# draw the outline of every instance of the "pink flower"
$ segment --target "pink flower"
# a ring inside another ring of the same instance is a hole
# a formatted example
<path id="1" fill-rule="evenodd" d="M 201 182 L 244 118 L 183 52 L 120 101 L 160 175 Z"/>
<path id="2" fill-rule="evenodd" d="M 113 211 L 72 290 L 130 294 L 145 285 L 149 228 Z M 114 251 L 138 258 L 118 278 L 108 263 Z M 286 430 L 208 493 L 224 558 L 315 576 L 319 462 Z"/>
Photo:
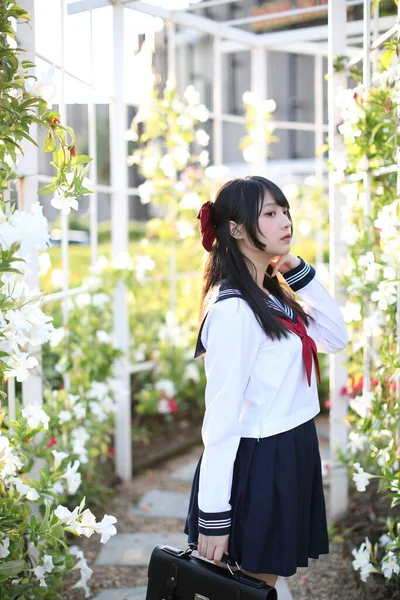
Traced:
<path id="1" fill-rule="evenodd" d="M 172 413 L 174 413 L 178 411 L 178 405 L 174 398 L 172 398 L 172 397 L 168 399 L 168 405 Z"/>
<path id="2" fill-rule="evenodd" d="M 46 445 L 46 448 L 48 448 L 52 446 L 57 444 L 57 443 L 56 439 L 52 436 L 51 436 L 49 441 Z"/>

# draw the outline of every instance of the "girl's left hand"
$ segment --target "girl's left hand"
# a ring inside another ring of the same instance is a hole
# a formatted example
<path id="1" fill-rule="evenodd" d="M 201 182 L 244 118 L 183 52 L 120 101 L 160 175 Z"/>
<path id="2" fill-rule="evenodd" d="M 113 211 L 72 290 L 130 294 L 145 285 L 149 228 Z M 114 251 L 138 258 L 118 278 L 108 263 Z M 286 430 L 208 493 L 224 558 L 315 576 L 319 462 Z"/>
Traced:
<path id="1" fill-rule="evenodd" d="M 288 254 L 280 256 L 275 257 L 271 259 L 270 263 L 273 268 L 273 271 L 270 277 L 274 277 L 278 272 L 285 273 L 298 266 L 301 262 L 299 258 L 292 253 L 288 253 Z"/>

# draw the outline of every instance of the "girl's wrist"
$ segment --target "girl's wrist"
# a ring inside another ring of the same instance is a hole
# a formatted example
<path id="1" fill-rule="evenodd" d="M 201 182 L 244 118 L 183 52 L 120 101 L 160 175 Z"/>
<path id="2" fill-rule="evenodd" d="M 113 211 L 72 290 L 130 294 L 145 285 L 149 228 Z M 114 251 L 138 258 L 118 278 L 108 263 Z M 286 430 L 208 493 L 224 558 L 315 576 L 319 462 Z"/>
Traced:
<path id="1" fill-rule="evenodd" d="M 284 265 L 283 263 L 279 269 L 280 273 L 286 273 L 294 269 L 300 265 L 301 263 L 301 259 L 297 256 L 293 255 L 289 255 Z"/>

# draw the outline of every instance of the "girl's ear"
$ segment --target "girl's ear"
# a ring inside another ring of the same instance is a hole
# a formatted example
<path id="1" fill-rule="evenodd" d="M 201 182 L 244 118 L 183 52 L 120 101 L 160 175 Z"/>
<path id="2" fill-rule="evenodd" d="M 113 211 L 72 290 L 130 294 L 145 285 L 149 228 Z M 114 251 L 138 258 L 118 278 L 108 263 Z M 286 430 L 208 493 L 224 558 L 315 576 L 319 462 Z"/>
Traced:
<path id="1" fill-rule="evenodd" d="M 230 234 L 236 239 L 243 239 L 244 235 L 243 236 L 244 226 L 239 226 L 236 222 L 232 221 L 230 221 Z"/>

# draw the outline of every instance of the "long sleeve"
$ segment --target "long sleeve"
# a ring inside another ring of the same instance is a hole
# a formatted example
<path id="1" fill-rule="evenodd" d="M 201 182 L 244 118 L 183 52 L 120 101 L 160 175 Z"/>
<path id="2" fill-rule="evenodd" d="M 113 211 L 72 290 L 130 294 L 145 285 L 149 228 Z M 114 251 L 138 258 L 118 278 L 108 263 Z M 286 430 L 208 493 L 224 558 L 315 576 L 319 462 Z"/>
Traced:
<path id="1" fill-rule="evenodd" d="M 206 408 L 202 429 L 204 448 L 201 465 L 198 500 L 199 512 L 199 532 L 206 535 L 224 535 L 230 532 L 231 518 L 231 509 L 230 498 L 234 464 L 240 440 L 240 416 L 242 411 L 244 396 L 261 341 L 261 334 L 257 329 L 254 315 L 251 309 L 242 298 L 230 298 L 214 304 L 207 317 L 202 336 L 206 350 L 205 361 L 206 384 L 205 399 Z"/>
<path id="2" fill-rule="evenodd" d="M 301 262 L 299 266 L 283 274 L 285 281 L 292 289 L 305 303 L 304 309 L 306 313 L 314 318 L 314 321 L 310 321 L 307 327 L 308 333 L 314 340 L 317 346 L 318 352 L 332 353 L 336 353 L 345 348 L 349 340 L 348 334 L 343 316 L 338 305 L 330 293 L 325 287 L 319 277 L 314 268 L 300 257 Z"/>

